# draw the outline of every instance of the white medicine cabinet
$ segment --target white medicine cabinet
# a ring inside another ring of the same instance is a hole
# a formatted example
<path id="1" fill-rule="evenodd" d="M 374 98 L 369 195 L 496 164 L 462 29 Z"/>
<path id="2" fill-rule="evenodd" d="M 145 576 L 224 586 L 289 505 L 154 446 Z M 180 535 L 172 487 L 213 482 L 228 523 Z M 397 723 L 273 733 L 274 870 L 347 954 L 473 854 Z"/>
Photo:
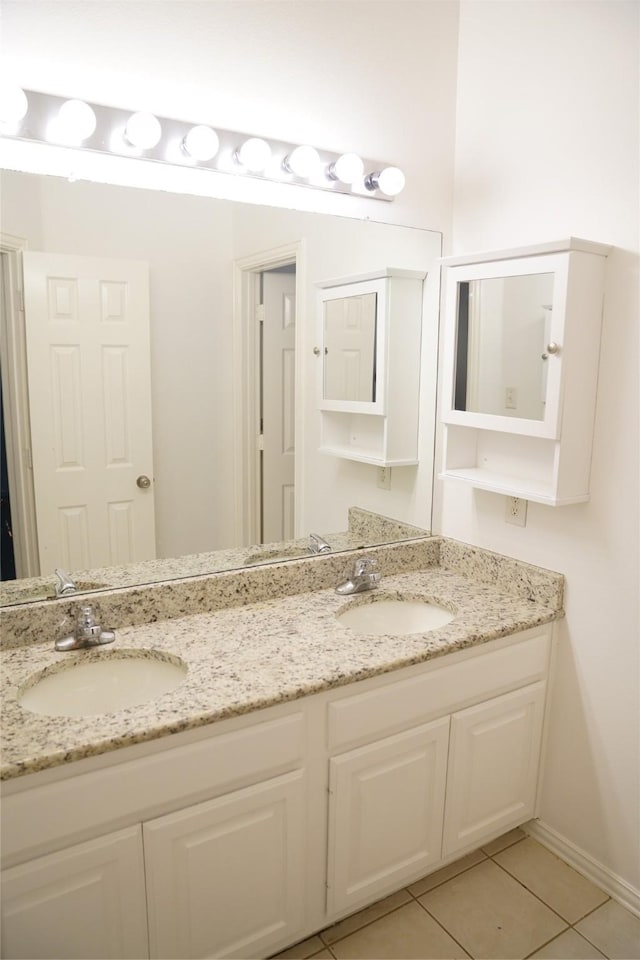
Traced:
<path id="1" fill-rule="evenodd" d="M 321 347 L 316 348 L 322 363 L 319 405 L 322 419 L 321 451 L 335 456 L 383 466 L 413 465 L 418 463 L 418 427 L 422 314 L 424 271 L 387 268 L 367 274 L 319 282 L 319 340 Z"/>
<path id="2" fill-rule="evenodd" d="M 446 427 L 443 478 L 463 481 L 475 487 L 555 506 L 589 500 L 589 478 L 596 397 L 607 246 L 575 238 L 562 241 L 516 249 L 442 258 L 445 275 L 445 330 L 442 419 Z"/>

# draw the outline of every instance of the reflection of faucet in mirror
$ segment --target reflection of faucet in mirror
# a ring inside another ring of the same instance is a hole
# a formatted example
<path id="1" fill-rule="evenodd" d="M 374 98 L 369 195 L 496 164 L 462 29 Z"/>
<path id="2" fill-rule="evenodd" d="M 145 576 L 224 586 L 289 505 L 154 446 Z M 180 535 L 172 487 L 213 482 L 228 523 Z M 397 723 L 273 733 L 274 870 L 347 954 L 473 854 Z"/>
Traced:
<path id="1" fill-rule="evenodd" d="M 342 595 L 349 595 L 370 590 L 376 588 L 381 578 L 381 574 L 375 571 L 377 559 L 369 557 L 356 559 L 351 576 L 345 581 L 338 585 L 335 592 Z"/>
<path id="2" fill-rule="evenodd" d="M 331 551 L 331 547 L 323 538 L 316 534 L 312 533 L 310 535 L 310 542 L 308 548 L 309 552 L 313 554 L 319 554 L 329 552 Z"/>
<path id="3" fill-rule="evenodd" d="M 75 583 L 65 571 L 59 568 L 55 568 L 55 573 L 57 580 L 55 591 L 57 597 L 61 597 L 76 593 L 77 587 Z"/>

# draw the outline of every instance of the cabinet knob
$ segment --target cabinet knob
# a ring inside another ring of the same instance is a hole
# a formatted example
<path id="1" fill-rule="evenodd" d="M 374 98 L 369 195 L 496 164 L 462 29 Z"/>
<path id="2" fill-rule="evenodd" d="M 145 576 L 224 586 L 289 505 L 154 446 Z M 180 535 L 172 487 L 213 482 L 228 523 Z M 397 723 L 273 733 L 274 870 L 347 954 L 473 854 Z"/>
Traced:
<path id="1" fill-rule="evenodd" d="M 552 341 L 546 345 L 546 352 L 541 355 L 543 360 L 547 360 L 550 355 L 557 355 L 560 351 L 560 345 Z"/>

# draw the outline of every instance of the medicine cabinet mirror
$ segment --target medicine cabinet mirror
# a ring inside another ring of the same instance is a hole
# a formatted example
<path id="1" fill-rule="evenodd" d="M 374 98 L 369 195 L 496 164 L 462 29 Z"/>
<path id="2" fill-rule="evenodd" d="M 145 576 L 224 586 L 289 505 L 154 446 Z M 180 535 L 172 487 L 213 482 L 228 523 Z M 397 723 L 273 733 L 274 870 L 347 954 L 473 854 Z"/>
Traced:
<path id="1" fill-rule="evenodd" d="M 457 302 L 457 335 L 454 398 L 454 408 L 459 410 L 540 421 L 544 420 L 547 391 L 547 372 L 552 354 L 547 350 L 551 340 L 551 327 L 554 281 L 554 273 L 532 274 L 458 281 Z"/>

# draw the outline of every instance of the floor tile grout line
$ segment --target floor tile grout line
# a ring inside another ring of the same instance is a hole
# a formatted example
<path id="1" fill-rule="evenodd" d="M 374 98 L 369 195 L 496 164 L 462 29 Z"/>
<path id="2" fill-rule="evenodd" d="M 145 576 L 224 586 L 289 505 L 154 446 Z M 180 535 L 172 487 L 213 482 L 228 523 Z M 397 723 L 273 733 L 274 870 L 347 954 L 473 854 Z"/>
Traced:
<path id="1" fill-rule="evenodd" d="M 510 873 L 508 869 L 496 861 L 492 858 L 493 862 L 509 877 L 515 881 L 540 902 L 544 906 L 551 911 L 568 927 L 572 926 L 572 923 L 562 916 L 558 911 L 532 890 L 522 881 L 517 877 Z"/>
<path id="2" fill-rule="evenodd" d="M 481 860 L 464 868 L 457 873 L 447 878 L 442 880 L 425 890 L 419 895 L 414 894 L 408 887 L 403 888 L 415 899 L 418 900 L 420 896 L 423 896 L 440 887 L 452 880 L 462 875 L 475 867 L 480 865 L 485 860 Z M 421 881 L 413 881 L 411 885 L 414 886 Z M 486 855 L 483 859 L 489 859 Z"/>
<path id="3" fill-rule="evenodd" d="M 380 920 L 396 912 L 406 906 L 412 901 L 407 901 L 406 903 L 402 903 L 377 917 L 364 923 L 360 926 L 343 936 L 339 937 L 332 941 L 333 945 L 341 941 Z M 332 928 L 328 927 L 318 932 L 318 934 L 326 947 L 331 950 L 331 944 L 327 943 L 322 936 L 324 931 Z M 351 914 L 334 924 L 334 926 L 356 915 L 361 911 L 357 911 L 353 914 Z M 369 909 L 364 907 L 363 910 Z M 370 906 L 376 905 L 372 903 Z"/>
<path id="4" fill-rule="evenodd" d="M 415 900 L 418 904 L 427 914 L 430 918 L 434 920 L 439 927 L 460 947 L 470 960 L 474 960 L 473 956 L 456 938 L 426 907 L 419 900 Z"/>

